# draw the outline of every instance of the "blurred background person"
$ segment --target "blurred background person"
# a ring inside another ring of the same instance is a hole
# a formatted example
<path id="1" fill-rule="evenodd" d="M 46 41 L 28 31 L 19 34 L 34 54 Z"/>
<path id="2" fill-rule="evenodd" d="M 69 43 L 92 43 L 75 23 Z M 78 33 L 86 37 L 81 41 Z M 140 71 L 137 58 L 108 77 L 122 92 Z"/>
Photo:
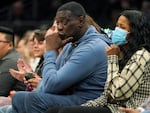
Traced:
<path id="1" fill-rule="evenodd" d="M 36 67 L 37 66 L 40 59 L 39 57 L 34 56 L 33 49 L 33 45 L 34 41 L 33 43 L 33 38 L 35 34 L 36 29 L 34 30 L 30 30 L 26 32 L 20 40 L 19 40 L 17 45 L 16 48 L 18 51 L 22 56 L 26 63 L 30 65 L 33 71 L 35 71 Z"/>
<path id="2" fill-rule="evenodd" d="M 19 91 L 21 90 L 25 90 L 25 86 L 23 82 L 17 80 L 10 75 L 9 70 L 11 68 L 15 68 L 17 71 L 17 62 L 18 58 L 21 58 L 21 56 L 14 48 L 14 34 L 12 30 L 6 27 L 0 26 L 0 51 L 1 49 L 0 56 L 0 96 L 8 96 L 11 90 Z"/>
<path id="3" fill-rule="evenodd" d="M 42 68 L 44 59 L 43 56 L 45 49 L 45 41 L 44 43 L 45 37 L 44 38 L 46 31 L 47 30 L 34 30 L 33 39 L 32 51 L 35 58 L 35 59 L 37 58 L 40 60 L 37 63 L 35 70 L 34 71 L 30 64 L 23 59 L 21 61 L 21 58 L 18 62 L 18 64 L 22 66 L 23 67 L 25 68 L 23 69 L 27 71 L 25 72 L 32 72 L 37 73 L 33 75 L 35 76 L 30 79 L 25 81 L 24 81 L 27 86 L 27 90 L 30 91 L 32 91 L 34 87 L 35 88 L 36 88 L 38 84 L 39 80 L 40 81 L 42 77 L 41 73 L 42 75 Z M 23 48 L 22 46 L 23 53 L 25 52 L 24 50 L 24 46 Z M 21 49 L 20 47 L 19 50 Z M 24 45 L 26 46 L 26 44 Z M 20 76 L 22 76 L 21 74 Z M 28 47 L 25 47 L 26 48 Z"/>

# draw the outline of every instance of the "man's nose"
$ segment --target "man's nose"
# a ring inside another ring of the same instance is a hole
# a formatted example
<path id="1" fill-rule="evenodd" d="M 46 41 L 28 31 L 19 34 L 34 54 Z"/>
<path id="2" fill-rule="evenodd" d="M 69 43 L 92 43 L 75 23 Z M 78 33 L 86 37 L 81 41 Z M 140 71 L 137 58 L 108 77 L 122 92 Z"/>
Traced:
<path id="1" fill-rule="evenodd" d="M 63 29 L 63 25 L 64 24 L 60 23 L 57 25 L 58 31 L 62 31 Z"/>

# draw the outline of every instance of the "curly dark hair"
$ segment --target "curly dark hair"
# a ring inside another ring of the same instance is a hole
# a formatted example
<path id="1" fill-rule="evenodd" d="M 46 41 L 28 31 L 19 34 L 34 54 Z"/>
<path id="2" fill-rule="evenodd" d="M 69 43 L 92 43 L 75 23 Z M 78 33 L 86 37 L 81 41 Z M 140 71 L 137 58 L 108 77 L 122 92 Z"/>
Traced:
<path id="1" fill-rule="evenodd" d="M 135 10 L 126 10 L 121 13 L 121 16 L 125 16 L 128 19 L 130 28 L 130 32 L 128 38 L 129 36 L 128 40 L 128 44 L 129 48 L 127 51 L 121 47 L 121 49 L 125 55 L 123 59 L 123 60 L 120 61 L 120 71 L 121 71 L 127 62 L 136 51 L 142 48 L 144 48 L 148 51 L 150 52 L 150 25 L 147 19 L 142 13 L 142 12 Z"/>

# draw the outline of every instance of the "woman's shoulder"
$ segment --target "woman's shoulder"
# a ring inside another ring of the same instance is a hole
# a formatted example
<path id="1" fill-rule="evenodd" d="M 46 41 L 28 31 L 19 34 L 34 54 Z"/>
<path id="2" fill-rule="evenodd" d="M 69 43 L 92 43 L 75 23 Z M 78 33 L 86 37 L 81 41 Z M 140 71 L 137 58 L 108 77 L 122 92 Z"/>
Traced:
<path id="1" fill-rule="evenodd" d="M 150 60 L 150 53 L 144 48 L 141 49 L 137 51 L 136 50 L 136 54 L 142 57 L 148 59 L 146 60 Z"/>
<path id="2" fill-rule="evenodd" d="M 150 62 L 150 53 L 144 48 L 141 49 L 135 52 L 137 53 L 134 54 L 134 58 L 135 58 L 143 65 L 144 65 L 149 62 Z"/>

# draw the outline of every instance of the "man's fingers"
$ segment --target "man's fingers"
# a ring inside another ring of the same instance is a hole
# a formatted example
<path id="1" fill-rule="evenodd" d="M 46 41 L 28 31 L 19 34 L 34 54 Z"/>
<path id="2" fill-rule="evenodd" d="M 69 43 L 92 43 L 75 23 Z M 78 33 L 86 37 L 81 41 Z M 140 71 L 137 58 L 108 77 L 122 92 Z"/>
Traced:
<path id="1" fill-rule="evenodd" d="M 63 46 L 67 43 L 71 41 L 73 38 L 74 37 L 69 37 L 63 40 L 62 41 L 62 46 Z"/>

